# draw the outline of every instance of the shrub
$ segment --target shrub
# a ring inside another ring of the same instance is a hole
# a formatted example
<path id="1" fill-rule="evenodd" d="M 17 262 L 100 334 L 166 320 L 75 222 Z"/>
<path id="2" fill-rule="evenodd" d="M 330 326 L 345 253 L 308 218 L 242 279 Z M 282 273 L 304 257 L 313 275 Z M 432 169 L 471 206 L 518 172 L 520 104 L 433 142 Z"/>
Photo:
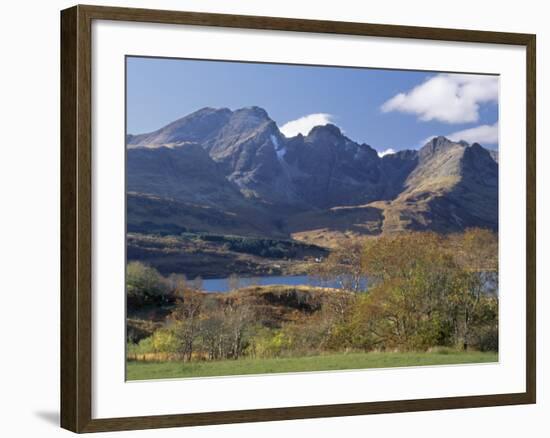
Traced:
<path id="1" fill-rule="evenodd" d="M 291 340 L 282 330 L 273 330 L 263 329 L 252 338 L 251 339 L 251 348 L 253 351 L 255 356 L 265 358 L 277 357 L 281 356 L 290 349 L 292 345 Z"/>
<path id="2" fill-rule="evenodd" d="M 160 304 L 167 301 L 169 293 L 169 289 L 166 280 L 159 274 L 157 270 L 140 262 L 134 261 L 127 265 L 126 285 L 128 306 L 137 308 L 153 304 Z"/>

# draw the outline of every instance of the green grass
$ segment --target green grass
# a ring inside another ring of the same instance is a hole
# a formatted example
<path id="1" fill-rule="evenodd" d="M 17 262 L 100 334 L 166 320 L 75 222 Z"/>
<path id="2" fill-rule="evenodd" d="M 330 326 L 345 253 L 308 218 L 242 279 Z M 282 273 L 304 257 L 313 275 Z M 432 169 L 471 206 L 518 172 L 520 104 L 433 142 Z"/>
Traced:
<path id="1" fill-rule="evenodd" d="M 133 380 L 217 376 L 275 373 L 376 368 L 414 366 L 498 362 L 498 353 L 466 352 L 458 352 L 445 350 L 440 352 L 420 353 L 362 353 L 334 354 L 289 358 L 228 360 L 212 362 L 194 362 L 190 363 L 174 362 L 141 362 L 131 361 L 127 363 L 127 380 Z"/>

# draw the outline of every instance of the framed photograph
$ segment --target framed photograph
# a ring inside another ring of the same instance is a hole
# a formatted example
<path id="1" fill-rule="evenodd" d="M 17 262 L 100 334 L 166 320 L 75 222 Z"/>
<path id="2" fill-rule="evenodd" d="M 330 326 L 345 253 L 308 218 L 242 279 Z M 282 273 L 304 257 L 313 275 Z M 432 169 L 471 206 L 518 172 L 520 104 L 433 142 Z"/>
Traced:
<path id="1" fill-rule="evenodd" d="M 535 403 L 535 35 L 494 32 L 87 6 L 76 6 L 61 12 L 61 306 L 61 424 L 76 433 Z"/>

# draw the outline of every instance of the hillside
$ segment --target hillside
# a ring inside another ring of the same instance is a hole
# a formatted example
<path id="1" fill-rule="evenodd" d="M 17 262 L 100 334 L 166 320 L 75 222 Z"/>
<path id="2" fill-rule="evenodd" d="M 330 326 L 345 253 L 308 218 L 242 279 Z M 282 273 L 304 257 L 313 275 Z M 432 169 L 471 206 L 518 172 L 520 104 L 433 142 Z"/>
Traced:
<path id="1" fill-rule="evenodd" d="M 237 289 L 229 293 L 216 293 L 196 292 L 196 298 L 205 306 L 227 306 L 246 308 L 248 312 L 254 315 L 254 320 L 264 327 L 271 328 L 280 328 L 286 323 L 296 323 L 303 324 L 310 318 L 314 318 L 319 315 L 325 306 L 335 306 L 351 299 L 354 294 L 342 290 L 302 285 L 296 286 L 271 285 L 269 286 L 250 286 Z M 127 323 L 128 327 L 128 338 L 136 341 L 149 335 L 164 324 L 174 308 L 174 303 L 163 308 L 145 309 L 136 309 L 130 306 Z"/>
<path id="2" fill-rule="evenodd" d="M 435 137 L 419 150 L 404 150 L 381 158 L 372 146 L 357 143 L 347 137 L 334 125 L 317 126 L 306 136 L 285 137 L 263 108 L 250 107 L 236 110 L 204 108 L 151 133 L 127 136 L 127 180 L 128 230 L 143 233 L 211 233 L 301 240 L 327 246 L 322 242 L 354 235 L 375 235 L 409 230 L 460 231 L 470 227 L 498 229 L 498 152 L 486 149 L 476 143 L 454 142 L 442 137 Z"/>
<path id="3" fill-rule="evenodd" d="M 322 247 L 293 240 L 249 237 L 203 233 L 179 233 L 177 229 L 164 229 L 152 228 L 150 234 L 129 232 L 127 236 L 127 259 L 142 261 L 153 266 L 164 275 L 180 271 L 184 266 L 186 274 L 193 278 L 197 276 L 204 278 L 224 278 L 234 274 L 247 276 L 284 275 L 302 274 L 313 260 L 327 256 L 327 251 Z"/>
<path id="4" fill-rule="evenodd" d="M 372 206 L 382 208 L 384 216 L 383 232 L 392 232 L 407 229 L 427 229 L 440 232 L 448 232 L 462 230 L 471 227 L 478 227 L 494 229 L 498 228 L 498 165 L 487 150 L 476 143 L 471 146 L 464 142 L 454 143 L 443 137 L 436 137 L 418 151 L 418 164 L 404 182 L 404 190 L 392 201 L 372 203 Z"/>

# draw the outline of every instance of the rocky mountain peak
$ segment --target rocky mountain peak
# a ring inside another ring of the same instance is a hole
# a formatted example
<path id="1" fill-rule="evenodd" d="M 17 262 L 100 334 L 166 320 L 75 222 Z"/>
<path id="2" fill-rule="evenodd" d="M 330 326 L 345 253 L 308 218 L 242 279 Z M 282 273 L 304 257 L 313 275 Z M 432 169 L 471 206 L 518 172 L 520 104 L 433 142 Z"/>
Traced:
<path id="1" fill-rule="evenodd" d="M 313 127 L 309 133 L 306 137 L 306 141 L 311 140 L 309 141 L 314 141 L 319 139 L 323 137 L 327 138 L 330 137 L 337 139 L 343 137 L 341 130 L 335 125 L 330 123 L 325 125 L 320 125 Z"/>
<path id="2" fill-rule="evenodd" d="M 267 129 L 271 131 L 277 130 L 275 122 L 270 118 L 268 114 L 264 109 L 257 107 L 247 107 L 233 111 L 222 128 L 210 142 L 206 149 L 212 148 L 218 150 L 226 143 L 228 139 L 233 139 L 232 143 L 246 139 L 251 136 Z"/>
<path id="3" fill-rule="evenodd" d="M 426 159 L 435 154 L 449 150 L 455 148 L 464 148 L 468 146 L 468 143 L 462 141 L 458 142 L 453 141 L 444 136 L 438 136 L 433 138 L 424 145 L 419 151 L 419 157 L 422 159 Z"/>
<path id="4" fill-rule="evenodd" d="M 194 112 L 171 123 L 153 132 L 136 135 L 127 135 L 127 148 L 143 147 L 154 148 L 165 146 L 171 147 L 180 145 L 191 142 L 203 142 L 212 137 L 226 124 L 232 113 L 228 108 L 222 108 L 218 109 L 207 107 Z"/>
<path id="5" fill-rule="evenodd" d="M 267 120 L 267 119 L 271 120 L 266 110 L 260 107 L 256 106 L 248 106 L 250 107 L 246 107 L 235 110 L 234 113 L 236 115 L 242 115 L 250 117 L 255 117 L 259 119 Z"/>
<path id="6" fill-rule="evenodd" d="M 486 151 L 486 149 L 482 147 L 479 143 L 475 142 L 470 147 L 470 149 L 481 151 Z"/>
<path id="7" fill-rule="evenodd" d="M 451 145 L 455 143 L 444 136 L 436 136 L 426 143 L 423 148 L 431 149 L 433 151 L 438 150 L 446 146 Z"/>
<path id="8" fill-rule="evenodd" d="M 182 119 L 187 118 L 185 117 L 191 118 L 208 116 L 214 114 L 223 114 L 228 115 L 232 113 L 230 109 L 225 107 L 221 108 L 208 107 L 204 107 L 200 109 L 188 115 L 189 116 L 182 117 Z"/>

